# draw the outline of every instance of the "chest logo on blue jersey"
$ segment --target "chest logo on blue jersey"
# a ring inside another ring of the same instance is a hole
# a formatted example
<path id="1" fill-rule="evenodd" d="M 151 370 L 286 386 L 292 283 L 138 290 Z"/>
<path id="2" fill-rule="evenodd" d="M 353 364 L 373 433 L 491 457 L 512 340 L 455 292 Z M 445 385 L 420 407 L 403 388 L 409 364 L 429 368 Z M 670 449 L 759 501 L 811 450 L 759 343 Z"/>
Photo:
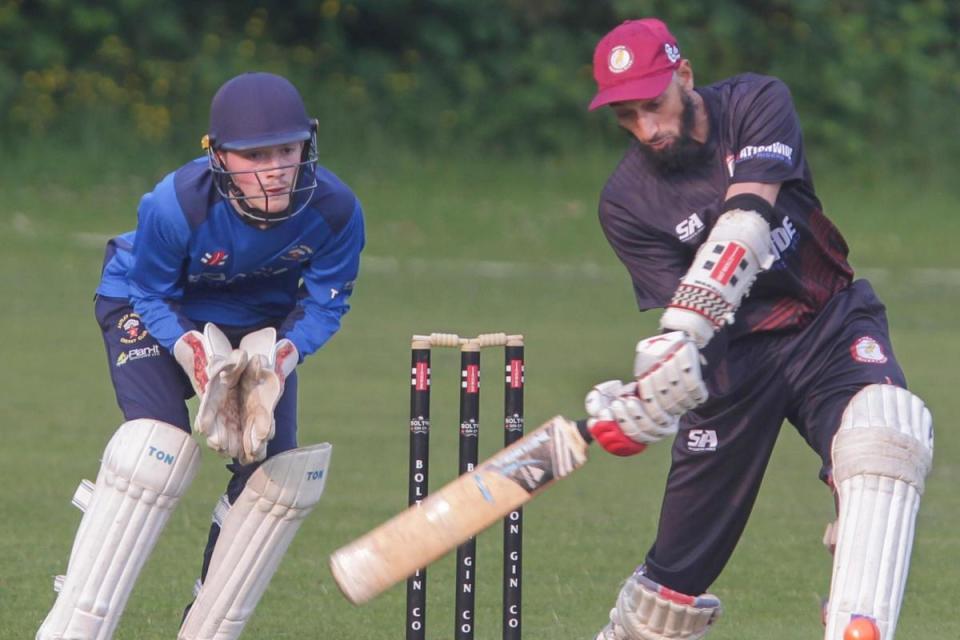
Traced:
<path id="1" fill-rule="evenodd" d="M 704 224 L 698 213 L 695 212 L 678 224 L 676 225 L 675 229 L 678 236 L 681 241 L 685 241 L 695 237 L 698 233 L 704 229 Z"/>
<path id="2" fill-rule="evenodd" d="M 216 250 L 211 252 L 205 252 L 199 261 L 204 265 L 212 267 L 218 267 L 225 266 L 230 254 L 223 250 Z"/>
<path id="3" fill-rule="evenodd" d="M 292 248 L 280 258 L 283 260 L 299 262 L 303 262 L 310 258 L 314 252 L 312 248 L 307 245 L 301 244 Z"/>

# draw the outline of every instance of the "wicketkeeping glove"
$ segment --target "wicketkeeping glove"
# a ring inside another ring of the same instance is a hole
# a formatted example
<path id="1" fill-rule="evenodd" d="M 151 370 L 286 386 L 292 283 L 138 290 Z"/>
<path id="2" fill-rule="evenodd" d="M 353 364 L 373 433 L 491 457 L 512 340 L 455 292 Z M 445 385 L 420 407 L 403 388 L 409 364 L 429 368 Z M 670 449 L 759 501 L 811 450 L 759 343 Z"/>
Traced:
<path id="1" fill-rule="evenodd" d="M 242 373 L 247 365 L 247 355 L 244 351 L 232 348 L 228 339 L 214 323 L 207 323 L 203 333 L 193 330 L 186 333 L 178 339 L 174 346 L 174 357 L 185 371 L 200 401 L 194 424 L 196 431 L 207 436 L 207 443 L 213 450 L 230 457 L 236 457 L 241 450 L 240 436 L 241 432 L 238 397 L 237 392 Z"/>
<path id="2" fill-rule="evenodd" d="M 276 340 L 276 329 L 269 327 L 246 335 L 241 341 L 240 347 L 249 356 L 249 362 L 240 379 L 241 397 L 242 448 L 240 461 L 245 464 L 265 459 L 268 442 L 274 437 L 275 431 L 274 411 L 283 392 L 286 379 L 294 370 L 299 360 L 299 354 L 293 343 L 287 339 Z"/>

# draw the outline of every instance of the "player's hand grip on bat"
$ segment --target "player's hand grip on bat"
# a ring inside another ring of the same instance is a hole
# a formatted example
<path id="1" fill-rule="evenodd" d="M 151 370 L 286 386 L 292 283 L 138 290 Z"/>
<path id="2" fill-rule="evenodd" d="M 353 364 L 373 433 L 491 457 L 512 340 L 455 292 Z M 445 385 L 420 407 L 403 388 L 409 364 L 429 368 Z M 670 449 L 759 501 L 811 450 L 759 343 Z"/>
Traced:
<path id="1" fill-rule="evenodd" d="M 249 362 L 240 379 L 241 401 L 242 452 L 239 458 L 245 464 L 265 459 L 268 442 L 274 437 L 275 431 L 274 411 L 283 393 L 286 380 L 295 368 L 299 360 L 299 352 L 289 339 L 277 339 L 276 329 L 268 327 L 246 335 L 241 341 L 240 347 L 248 356 Z"/>
<path id="2" fill-rule="evenodd" d="M 678 418 L 667 413 L 658 407 L 651 413 L 645 403 L 637 394 L 637 382 L 624 383 L 618 379 L 598 383 L 586 396 L 585 407 L 589 417 L 587 423 L 591 436 L 607 451 L 619 456 L 629 456 L 642 452 L 647 445 L 675 434 L 678 426 Z"/>
<path id="3" fill-rule="evenodd" d="M 240 378 L 248 362 L 246 352 L 239 349 L 233 349 L 228 339 L 214 323 L 207 323 L 202 334 L 195 330 L 189 331 L 179 338 L 174 347 L 174 357 L 185 371 L 200 401 L 194 424 L 195 429 L 207 437 L 207 443 L 212 449 L 229 457 L 237 457 L 242 450 L 238 395 Z"/>
<path id="4" fill-rule="evenodd" d="M 639 387 L 639 395 L 652 408 L 657 405 L 672 416 L 680 416 L 706 401 L 708 392 L 702 376 L 700 353 L 695 343 L 683 331 L 674 331 L 638 341 L 634 363 L 634 375 Z M 657 403 L 651 403 L 649 399 L 655 399 Z"/>
<path id="5" fill-rule="evenodd" d="M 699 353 L 694 343 L 682 332 L 673 332 L 643 340 L 637 344 L 634 368 L 636 380 L 626 384 L 616 379 L 598 384 L 588 393 L 585 403 L 590 433 L 605 450 L 619 456 L 634 455 L 643 451 L 647 445 L 676 434 L 680 416 L 705 401 L 708 395 L 701 373 Z"/>

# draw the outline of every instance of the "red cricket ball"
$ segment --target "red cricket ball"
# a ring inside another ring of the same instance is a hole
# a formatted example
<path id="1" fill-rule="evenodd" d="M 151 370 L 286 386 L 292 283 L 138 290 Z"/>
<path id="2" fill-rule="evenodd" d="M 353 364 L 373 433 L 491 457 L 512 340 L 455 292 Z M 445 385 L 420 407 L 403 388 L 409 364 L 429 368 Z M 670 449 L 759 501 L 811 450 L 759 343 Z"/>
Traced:
<path id="1" fill-rule="evenodd" d="M 844 632 L 843 640 L 880 640 L 880 633 L 875 623 L 870 618 L 856 618 L 849 623 Z"/>

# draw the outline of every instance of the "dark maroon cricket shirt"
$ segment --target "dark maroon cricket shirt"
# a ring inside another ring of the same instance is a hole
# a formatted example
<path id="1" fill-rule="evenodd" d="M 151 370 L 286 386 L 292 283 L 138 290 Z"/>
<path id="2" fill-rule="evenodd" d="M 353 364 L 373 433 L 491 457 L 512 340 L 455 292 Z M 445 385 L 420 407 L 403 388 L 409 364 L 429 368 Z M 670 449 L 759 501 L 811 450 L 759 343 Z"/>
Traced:
<path id="1" fill-rule="evenodd" d="M 645 159 L 634 140 L 602 191 L 599 212 L 603 232 L 631 275 L 639 309 L 665 308 L 691 263 L 697 247 L 705 241 L 722 210 L 727 188 L 734 182 L 782 183 L 770 222 L 777 260 L 769 271 L 761 273 L 737 314 L 727 338 L 754 332 L 790 330 L 805 327 L 829 298 L 851 282 L 853 273 L 847 261 L 848 247 L 837 229 L 823 214 L 803 152 L 801 127 L 787 86 L 775 78 L 745 73 L 698 89 L 709 115 L 708 162 L 673 174 L 663 174 Z"/>

